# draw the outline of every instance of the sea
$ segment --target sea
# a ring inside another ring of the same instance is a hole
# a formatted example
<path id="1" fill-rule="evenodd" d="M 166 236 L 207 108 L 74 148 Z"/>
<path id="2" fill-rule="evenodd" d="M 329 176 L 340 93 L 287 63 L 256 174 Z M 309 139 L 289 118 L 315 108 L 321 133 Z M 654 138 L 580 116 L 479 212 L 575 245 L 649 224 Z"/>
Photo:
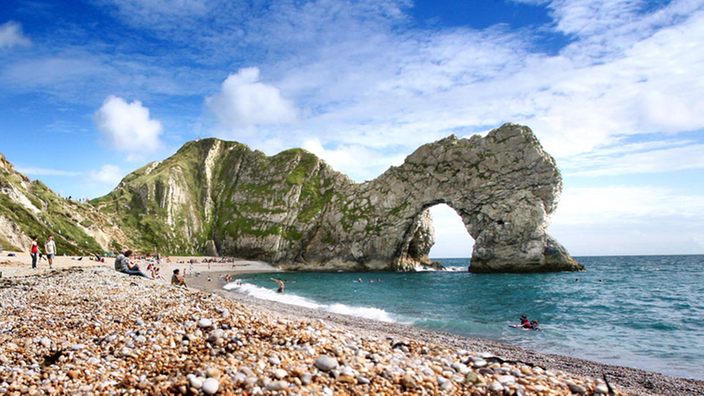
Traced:
<path id="1" fill-rule="evenodd" d="M 587 271 L 573 273 L 515 274 L 474 274 L 467 271 L 471 260 L 467 258 L 437 259 L 449 270 L 406 273 L 381 272 L 367 273 L 287 273 L 243 275 L 224 288 L 259 298 L 387 322 L 402 323 L 420 328 L 497 341 L 544 353 L 560 354 L 604 363 L 638 368 L 680 377 L 704 380 L 704 255 L 673 255 L 669 256 L 632 256 L 576 257 Z M 539 321 L 541 332 L 508 327 L 518 323 L 522 314 Z M 276 293 L 277 284 L 270 280 L 271 275 L 286 280 L 285 293 Z"/>

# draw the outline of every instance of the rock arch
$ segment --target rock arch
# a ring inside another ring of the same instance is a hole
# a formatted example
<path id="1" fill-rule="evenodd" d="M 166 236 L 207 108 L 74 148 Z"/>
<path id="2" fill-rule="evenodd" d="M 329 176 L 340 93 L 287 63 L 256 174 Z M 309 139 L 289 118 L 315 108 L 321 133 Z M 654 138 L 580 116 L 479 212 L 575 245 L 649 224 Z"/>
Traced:
<path id="1" fill-rule="evenodd" d="M 200 251 L 267 261 L 292 270 L 412 270 L 421 265 L 431 265 L 428 255 L 434 242 L 434 232 L 429 207 L 445 202 L 460 215 L 468 232 L 475 241 L 470 270 L 476 272 L 526 272 L 578 270 L 582 268 L 559 243 L 547 234 L 548 217 L 556 207 L 561 189 L 561 177 L 552 157 L 545 152 L 531 130 L 524 126 L 507 124 L 482 136 L 460 139 L 452 136 L 423 146 L 407 157 L 401 166 L 391 168 L 374 180 L 359 184 L 333 169 L 314 155 L 301 149 L 290 149 L 271 157 L 238 143 L 207 139 L 187 143 L 173 156 L 159 163 L 146 166 L 125 177 L 116 190 L 99 200 L 103 211 L 119 207 L 123 222 L 132 235 L 141 236 L 141 245 L 170 253 Z"/>
<path id="2" fill-rule="evenodd" d="M 412 270 L 418 265 L 429 265 L 428 253 L 435 242 L 429 208 L 444 202 L 460 215 L 470 236 L 475 240 L 470 272 L 525 272 L 570 271 L 583 269 L 554 238 L 547 234 L 548 217 L 555 210 L 561 189 L 561 176 L 552 157 L 546 153 L 530 129 L 524 126 L 507 124 L 490 132 L 486 137 L 474 136 L 469 139 L 459 139 L 453 136 L 423 146 L 407 157 L 403 165 L 392 168 L 371 182 L 347 185 L 340 196 L 353 196 L 352 200 L 343 202 L 347 211 L 352 207 L 361 207 L 368 215 L 359 215 L 350 227 L 340 229 L 339 225 L 345 221 L 345 216 L 328 215 L 325 228 L 342 237 L 337 239 L 352 247 L 347 254 L 333 249 L 336 253 L 367 268 L 383 267 L 385 263 L 396 270 Z M 322 262 L 336 259 L 323 253 L 316 257 Z M 343 215 L 341 201 L 332 203 Z"/>

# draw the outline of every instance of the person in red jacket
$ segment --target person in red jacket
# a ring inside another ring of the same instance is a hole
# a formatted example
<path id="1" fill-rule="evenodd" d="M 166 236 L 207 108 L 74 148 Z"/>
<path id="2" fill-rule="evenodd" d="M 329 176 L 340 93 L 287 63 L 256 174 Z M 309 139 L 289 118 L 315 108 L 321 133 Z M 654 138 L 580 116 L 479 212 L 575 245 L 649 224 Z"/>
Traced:
<path id="1" fill-rule="evenodd" d="M 37 259 L 39 251 L 38 249 L 37 236 L 33 236 L 31 237 L 32 241 L 31 251 L 32 265 L 32 269 L 37 268 Z"/>

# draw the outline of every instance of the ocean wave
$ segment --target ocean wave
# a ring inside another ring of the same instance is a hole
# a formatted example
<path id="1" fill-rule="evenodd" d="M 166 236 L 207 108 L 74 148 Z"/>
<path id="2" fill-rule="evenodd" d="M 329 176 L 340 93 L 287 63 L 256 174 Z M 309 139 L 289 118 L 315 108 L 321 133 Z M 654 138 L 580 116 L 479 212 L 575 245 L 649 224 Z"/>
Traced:
<path id="1" fill-rule="evenodd" d="M 289 293 L 278 293 L 273 290 L 246 283 L 240 280 L 236 280 L 223 286 L 224 289 L 238 292 L 249 295 L 256 298 L 267 300 L 314 309 L 340 314 L 375 320 L 388 323 L 399 322 L 391 314 L 384 310 L 372 307 L 356 307 L 338 303 L 328 305 L 315 302 L 314 300 Z"/>

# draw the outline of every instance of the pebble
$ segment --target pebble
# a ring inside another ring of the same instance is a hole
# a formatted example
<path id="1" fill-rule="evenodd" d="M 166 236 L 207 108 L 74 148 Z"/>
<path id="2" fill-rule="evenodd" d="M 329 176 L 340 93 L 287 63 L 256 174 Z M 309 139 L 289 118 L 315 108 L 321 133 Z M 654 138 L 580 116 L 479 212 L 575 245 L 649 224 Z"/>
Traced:
<path id="1" fill-rule="evenodd" d="M 363 376 L 357 376 L 356 379 L 358 383 L 363 384 L 369 384 L 371 381 L 367 378 Z"/>
<path id="2" fill-rule="evenodd" d="M 203 318 L 198 321 L 198 326 L 201 328 L 206 328 L 211 327 L 213 323 L 212 320 L 205 318 Z"/>
<path id="3" fill-rule="evenodd" d="M 274 356 L 268 359 L 270 364 L 274 366 L 278 366 L 281 365 L 281 362 L 279 358 Z"/>
<path id="4" fill-rule="evenodd" d="M 474 372 L 470 372 L 466 375 L 465 380 L 465 382 L 473 384 L 479 383 L 478 374 Z"/>
<path id="5" fill-rule="evenodd" d="M 503 375 L 496 378 L 496 380 L 504 386 L 510 386 L 516 383 L 516 379 L 512 376 L 508 375 Z"/>
<path id="6" fill-rule="evenodd" d="M 89 268 L 79 273 L 61 272 L 28 288 L 0 288 L 0 365 L 0 394 L 181 394 L 185 396 L 241 393 L 254 395 L 273 394 L 306 395 L 367 394 L 394 395 L 403 393 L 469 395 L 510 394 L 520 396 L 537 393 L 555 395 L 594 389 L 595 393 L 608 394 L 605 384 L 593 379 L 573 377 L 560 372 L 528 367 L 524 364 L 490 363 L 492 354 L 478 354 L 465 350 L 452 351 L 445 347 L 398 337 L 391 344 L 383 337 L 377 338 L 358 330 L 345 329 L 321 320 L 287 320 L 218 295 L 189 290 L 178 291 L 165 285 L 132 279 L 102 268 Z M 65 350 L 49 367 L 40 364 L 51 351 Z M 123 302 L 137 300 L 141 304 L 126 306 Z M 95 288 L 104 288 L 104 293 L 95 293 Z M 400 347 L 391 349 L 395 342 L 401 342 Z M 91 295 L 88 303 L 82 298 Z"/>
<path id="7" fill-rule="evenodd" d="M 282 380 L 279 381 L 273 381 L 266 385 L 266 390 L 273 391 L 283 391 L 288 389 L 290 384 L 286 381 Z"/>
<path id="8" fill-rule="evenodd" d="M 350 384 L 356 384 L 357 382 L 356 378 L 353 377 L 348 375 L 340 374 L 337 378 L 336 377 L 337 381 Z"/>
<path id="9" fill-rule="evenodd" d="M 580 385 L 574 384 L 570 384 L 569 387 L 570 391 L 574 394 L 585 394 L 587 393 L 587 389 L 584 387 Z"/>
<path id="10" fill-rule="evenodd" d="M 411 389 L 416 389 L 418 386 L 415 380 L 412 376 L 408 375 L 406 375 L 401 378 L 401 384 L 404 388 Z"/>
<path id="11" fill-rule="evenodd" d="M 498 381 L 494 381 L 489 385 L 489 389 L 493 392 L 500 392 L 504 390 L 504 386 L 499 382 Z"/>
<path id="12" fill-rule="evenodd" d="M 481 359 L 473 362 L 473 367 L 478 368 L 486 366 L 488 363 L 488 362 L 482 359 Z"/>
<path id="13" fill-rule="evenodd" d="M 311 383 L 313 379 L 312 374 L 307 372 L 301 375 L 301 380 L 304 385 L 307 385 Z"/>
<path id="14" fill-rule="evenodd" d="M 207 378 L 202 384 L 202 388 L 203 392 L 209 395 L 214 395 L 212 394 L 218 393 L 217 392 L 219 388 L 219 383 L 217 379 L 213 378 Z"/>
<path id="15" fill-rule="evenodd" d="M 203 385 L 203 381 L 199 378 L 194 376 L 190 378 L 190 386 L 193 388 L 197 389 L 201 389 Z"/>
<path id="16" fill-rule="evenodd" d="M 214 367 L 208 367 L 205 372 L 206 377 L 211 378 L 219 379 L 221 375 L 221 371 L 218 369 Z"/>
<path id="17" fill-rule="evenodd" d="M 337 367 L 339 363 L 336 359 L 329 356 L 321 356 L 316 360 L 315 364 L 315 368 L 316 367 L 320 370 L 325 372 L 329 372 L 330 371 Z"/>

